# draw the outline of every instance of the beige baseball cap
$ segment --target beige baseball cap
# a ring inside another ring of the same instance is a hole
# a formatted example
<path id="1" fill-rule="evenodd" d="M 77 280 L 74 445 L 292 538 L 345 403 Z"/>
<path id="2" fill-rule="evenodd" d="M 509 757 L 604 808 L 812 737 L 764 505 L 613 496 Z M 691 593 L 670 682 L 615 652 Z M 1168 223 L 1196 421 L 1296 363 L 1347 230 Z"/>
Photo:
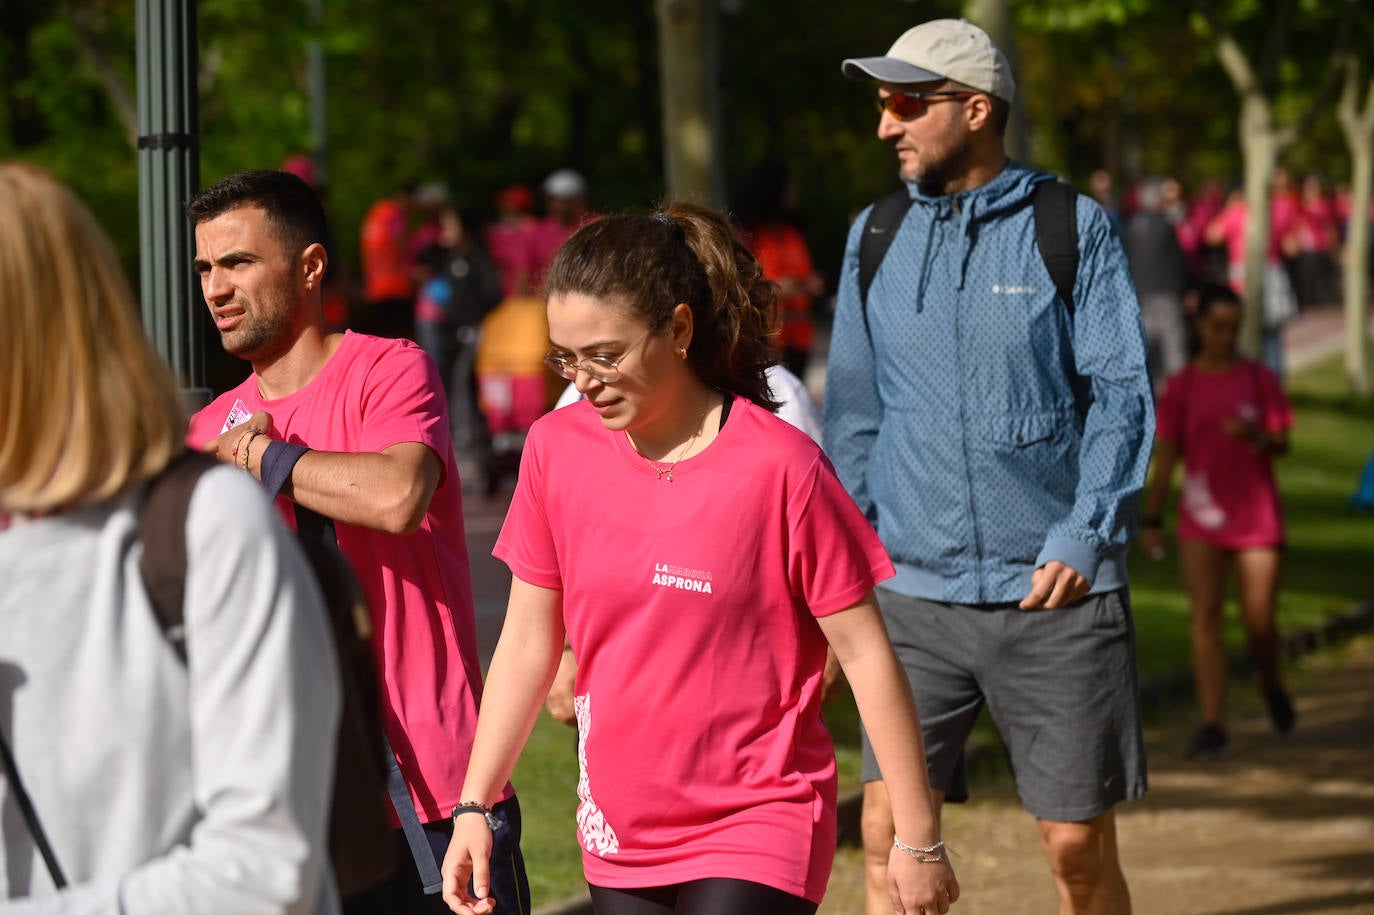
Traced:
<path id="1" fill-rule="evenodd" d="M 964 19 L 941 19 L 927 22 L 910 29 L 897 39 L 885 56 L 847 59 L 842 62 L 842 72 L 849 78 L 859 80 L 871 79 L 896 84 L 917 83 L 944 79 L 954 81 L 1009 102 L 1015 98 L 1015 85 L 1007 58 L 983 30 Z"/>

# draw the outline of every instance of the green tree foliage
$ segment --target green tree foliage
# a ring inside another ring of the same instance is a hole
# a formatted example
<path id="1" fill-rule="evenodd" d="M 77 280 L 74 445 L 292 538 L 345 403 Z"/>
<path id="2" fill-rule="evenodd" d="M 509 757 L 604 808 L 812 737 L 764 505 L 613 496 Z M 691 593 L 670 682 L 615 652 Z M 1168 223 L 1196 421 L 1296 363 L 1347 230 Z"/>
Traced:
<path id="1" fill-rule="evenodd" d="M 124 261 L 132 273 L 137 261 L 136 165 L 129 124 L 122 121 L 101 67 L 133 91 L 133 36 L 131 11 L 116 14 L 116 4 L 90 0 L 78 18 L 63 4 L 39 4 L 26 0 L 0 0 L 0 157 L 19 157 L 47 168 L 69 183 L 97 212 L 119 246 Z M 92 49 L 127 47 L 129 53 L 98 60 L 92 57 Z"/>
<path id="2" fill-rule="evenodd" d="M 274 166 L 311 145 L 305 44 L 320 38 L 327 63 L 330 201 L 343 258 L 353 260 L 357 225 L 368 204 L 410 181 L 445 180 L 461 202 L 486 209 L 495 190 L 518 180 L 535 186 L 552 169 L 569 164 L 587 173 L 599 209 L 651 204 L 663 190 L 656 26 L 652 0 L 627 4 L 610 0 L 323 1 L 323 27 L 314 29 L 308 0 L 198 0 L 203 178 L 207 182 L 239 168 Z M 1182 0 L 1045 0 L 1013 4 L 1020 54 L 1018 80 L 1032 132 L 1031 163 L 1080 179 L 1104 165 L 1125 178 L 1148 172 L 1228 178 L 1240 175 L 1235 97 L 1193 3 Z M 955 0 L 857 0 L 853 4 L 800 6 L 783 0 L 726 0 L 722 6 L 720 58 L 727 186 L 765 156 L 789 164 L 818 264 L 833 279 L 848 217 L 896 182 L 892 151 L 876 139 L 871 87 L 845 80 L 838 70 L 842 57 L 881 54 L 904 29 L 925 19 L 961 14 Z M 0 155 L 25 157 L 52 169 L 91 202 L 133 267 L 137 220 L 136 172 L 127 101 L 134 93 L 133 0 L 0 1 Z M 1293 0 L 1297 5 L 1275 105 L 1281 119 L 1308 102 L 1332 51 L 1324 30 L 1335 4 Z M 1343 178 L 1347 163 L 1334 116 L 1322 116 L 1290 152 L 1287 164 Z M 1227 0 L 1222 9 L 1241 39 L 1262 47 L 1265 5 L 1258 0 Z"/>

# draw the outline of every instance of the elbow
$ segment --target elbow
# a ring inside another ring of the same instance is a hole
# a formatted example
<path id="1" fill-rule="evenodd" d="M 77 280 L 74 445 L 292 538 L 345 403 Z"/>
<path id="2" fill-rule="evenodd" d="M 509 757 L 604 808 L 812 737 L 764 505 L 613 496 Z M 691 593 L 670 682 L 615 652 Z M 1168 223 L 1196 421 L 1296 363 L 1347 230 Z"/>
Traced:
<path id="1" fill-rule="evenodd" d="M 377 506 L 378 528 L 386 533 L 401 535 L 410 535 L 419 530 L 427 514 L 432 494 L 417 482 L 413 485 L 384 495 Z"/>

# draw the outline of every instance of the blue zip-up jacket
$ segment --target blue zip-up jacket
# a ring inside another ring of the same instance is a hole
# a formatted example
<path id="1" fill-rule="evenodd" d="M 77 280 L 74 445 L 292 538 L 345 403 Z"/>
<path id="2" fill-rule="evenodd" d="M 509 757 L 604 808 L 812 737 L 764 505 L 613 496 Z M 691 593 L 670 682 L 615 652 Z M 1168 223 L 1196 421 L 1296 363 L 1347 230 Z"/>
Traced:
<path id="1" fill-rule="evenodd" d="M 824 444 L 843 482 L 874 524 L 899 572 L 887 586 L 907 595 L 957 603 L 1019 602 L 1030 590 L 1033 569 L 1058 559 L 1088 578 L 1095 594 L 1126 585 L 1125 555 L 1153 439 L 1154 417 L 1140 313 L 1123 248 L 1103 209 L 1083 195 L 1077 201 L 1080 258 L 1072 316 L 1059 298 L 1036 245 L 1031 195 L 1034 186 L 1053 177 L 1010 163 L 992 182 L 958 195 L 927 197 L 912 186 L 913 201 L 871 286 L 865 317 L 858 286 L 858 251 L 868 209 L 851 226 L 844 259 L 828 365 L 824 411 Z"/>

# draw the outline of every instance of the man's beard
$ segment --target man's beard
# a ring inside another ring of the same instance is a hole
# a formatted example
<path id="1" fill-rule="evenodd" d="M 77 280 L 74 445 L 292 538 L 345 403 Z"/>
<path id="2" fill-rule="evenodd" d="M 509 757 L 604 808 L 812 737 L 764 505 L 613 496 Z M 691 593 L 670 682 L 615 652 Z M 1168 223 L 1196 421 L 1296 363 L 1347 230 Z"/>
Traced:
<path id="1" fill-rule="evenodd" d="M 921 172 L 915 177 L 915 183 L 922 194 L 929 197 L 945 195 L 954 181 L 963 176 L 968 167 L 972 145 L 970 135 L 963 132 L 954 144 L 939 158 L 923 165 Z"/>
<path id="2" fill-rule="evenodd" d="M 236 357 L 250 361 L 254 361 L 263 357 L 271 350 L 284 346 L 289 341 L 291 325 L 291 315 L 286 309 L 269 307 L 264 310 L 266 315 L 256 311 L 248 311 L 240 325 L 221 335 L 221 341 L 225 350 Z"/>

